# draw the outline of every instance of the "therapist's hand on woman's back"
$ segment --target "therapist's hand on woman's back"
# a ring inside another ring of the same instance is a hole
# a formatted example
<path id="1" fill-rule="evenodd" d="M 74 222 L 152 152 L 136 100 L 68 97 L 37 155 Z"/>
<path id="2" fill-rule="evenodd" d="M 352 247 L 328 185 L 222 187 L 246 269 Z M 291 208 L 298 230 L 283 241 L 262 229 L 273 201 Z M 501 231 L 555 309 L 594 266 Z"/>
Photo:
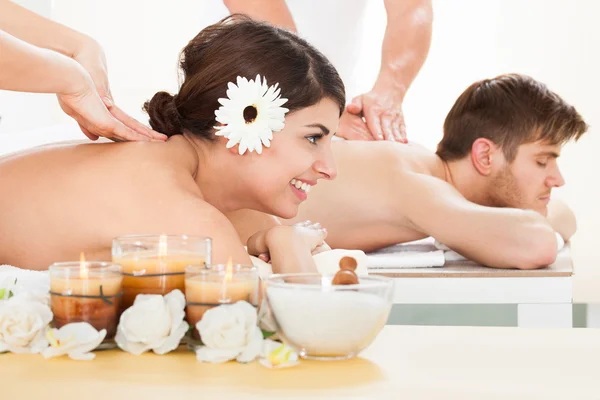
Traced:
<path id="1" fill-rule="evenodd" d="M 108 80 L 106 59 L 103 49 L 95 40 L 88 38 L 83 46 L 73 55 L 73 59 L 83 67 L 91 79 L 94 87 L 90 87 L 89 82 L 76 92 L 68 95 L 59 95 L 59 102 L 62 109 L 79 123 L 81 129 L 92 141 L 101 136 L 117 141 L 128 140 L 166 140 L 167 136 L 157 132 L 139 122 L 127 114 L 114 104 Z"/>

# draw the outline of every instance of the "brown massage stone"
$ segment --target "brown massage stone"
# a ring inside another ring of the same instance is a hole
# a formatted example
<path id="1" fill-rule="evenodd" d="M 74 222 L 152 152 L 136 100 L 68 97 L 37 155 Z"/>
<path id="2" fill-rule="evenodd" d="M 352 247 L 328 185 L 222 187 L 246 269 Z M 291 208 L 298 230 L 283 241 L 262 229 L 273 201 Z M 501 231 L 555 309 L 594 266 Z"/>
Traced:
<path id="1" fill-rule="evenodd" d="M 332 281 L 332 285 L 346 285 L 357 284 L 359 283 L 358 278 L 355 272 L 351 270 L 347 269 L 340 269 L 335 275 Z"/>
<path id="2" fill-rule="evenodd" d="M 340 259 L 339 264 L 341 270 L 346 270 L 355 271 L 357 267 L 357 262 L 355 258 L 349 256 L 345 256 Z"/>

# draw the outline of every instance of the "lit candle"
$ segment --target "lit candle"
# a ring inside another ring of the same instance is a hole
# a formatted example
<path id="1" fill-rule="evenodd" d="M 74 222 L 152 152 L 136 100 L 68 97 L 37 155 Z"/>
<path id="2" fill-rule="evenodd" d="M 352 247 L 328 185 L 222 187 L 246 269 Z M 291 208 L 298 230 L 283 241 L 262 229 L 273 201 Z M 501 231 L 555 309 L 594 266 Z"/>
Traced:
<path id="1" fill-rule="evenodd" d="M 138 294 L 158 294 L 165 295 L 175 289 L 184 290 L 185 266 L 190 265 L 203 265 L 210 263 L 211 245 L 210 238 L 187 236 L 149 235 L 131 235 L 117 238 L 113 241 L 112 254 L 112 261 L 121 265 L 123 269 L 123 297 L 122 306 L 123 310 L 131 306 Z"/>
<path id="2" fill-rule="evenodd" d="M 231 265 L 231 258 L 227 265 L 219 264 L 206 267 L 196 266 L 190 266 L 186 267 L 185 289 L 187 322 L 194 327 L 208 309 L 223 304 L 233 303 L 244 300 L 256 306 L 258 305 L 258 275 L 255 267 L 251 265 Z M 193 334 L 195 338 L 199 339 L 198 332 L 194 329 Z"/>
<path id="3" fill-rule="evenodd" d="M 71 322 L 89 322 L 96 330 L 107 329 L 106 339 L 114 338 L 118 321 L 120 301 L 122 293 L 121 288 L 122 283 L 121 266 L 105 262 L 86 262 L 82 252 L 80 262 L 53 263 L 49 268 L 50 280 L 51 308 L 54 315 L 54 326 L 58 328 Z"/>

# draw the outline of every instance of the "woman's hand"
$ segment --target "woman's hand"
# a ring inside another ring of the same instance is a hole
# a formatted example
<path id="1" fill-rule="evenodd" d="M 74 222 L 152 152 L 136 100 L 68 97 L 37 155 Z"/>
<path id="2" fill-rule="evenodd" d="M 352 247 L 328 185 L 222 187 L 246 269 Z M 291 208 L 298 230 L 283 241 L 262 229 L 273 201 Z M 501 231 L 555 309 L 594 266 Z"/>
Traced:
<path id="1" fill-rule="evenodd" d="M 264 231 L 259 232 L 250 237 L 247 244 L 249 254 L 257 256 L 264 261 L 271 262 L 275 270 L 282 272 L 312 272 L 316 271 L 316 267 L 312 258 L 312 254 L 329 248 L 324 241 L 328 232 L 318 224 L 304 223 L 293 226 L 277 226 Z"/>
<path id="2" fill-rule="evenodd" d="M 322 231 L 327 236 L 327 230 L 322 227 L 320 223 L 314 223 L 308 220 L 307 221 L 301 222 L 294 224 L 294 228 L 295 227 L 312 230 L 313 231 Z M 321 252 L 331 250 L 331 248 L 324 240 L 322 243 L 311 250 L 311 254 L 314 255 L 321 253 Z"/>

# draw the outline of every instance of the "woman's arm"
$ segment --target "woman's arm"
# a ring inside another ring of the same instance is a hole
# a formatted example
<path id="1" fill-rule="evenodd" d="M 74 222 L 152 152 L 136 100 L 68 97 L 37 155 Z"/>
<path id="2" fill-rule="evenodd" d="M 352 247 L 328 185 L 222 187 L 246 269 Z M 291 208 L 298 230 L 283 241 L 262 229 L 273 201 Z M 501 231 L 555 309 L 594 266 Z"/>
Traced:
<path id="1" fill-rule="evenodd" d="M 317 268 L 312 255 L 315 249 L 323 245 L 326 235 L 326 230 L 321 228 L 297 226 L 284 226 L 280 225 L 269 229 L 265 231 L 259 232 L 248 239 L 248 251 L 252 254 L 269 254 L 274 273 L 305 272 L 317 272 Z"/>
<path id="2" fill-rule="evenodd" d="M 233 225 L 237 232 L 242 243 L 246 244 L 249 238 L 256 233 L 260 231 L 264 231 L 281 224 L 277 218 L 268 214 L 253 210 L 245 209 L 225 214 L 226 216 Z"/>
<path id="3" fill-rule="evenodd" d="M 312 256 L 312 251 L 324 242 L 326 234 L 324 230 L 311 227 L 285 226 L 270 223 L 261 217 L 261 213 L 250 210 L 243 210 L 229 215 L 235 214 L 241 221 L 244 215 L 256 218 L 258 222 L 266 223 L 266 228 L 257 233 L 253 227 L 254 233 L 247 241 L 248 251 L 246 251 L 236 229 L 227 217 L 215 208 L 201 199 L 185 197 L 168 199 L 170 203 L 179 205 L 165 210 L 160 219 L 155 219 L 156 227 L 146 226 L 145 230 L 212 237 L 212 263 L 225 263 L 231 258 L 233 263 L 247 264 L 251 262 L 248 253 L 255 255 L 268 254 L 275 272 L 317 272 Z"/>

